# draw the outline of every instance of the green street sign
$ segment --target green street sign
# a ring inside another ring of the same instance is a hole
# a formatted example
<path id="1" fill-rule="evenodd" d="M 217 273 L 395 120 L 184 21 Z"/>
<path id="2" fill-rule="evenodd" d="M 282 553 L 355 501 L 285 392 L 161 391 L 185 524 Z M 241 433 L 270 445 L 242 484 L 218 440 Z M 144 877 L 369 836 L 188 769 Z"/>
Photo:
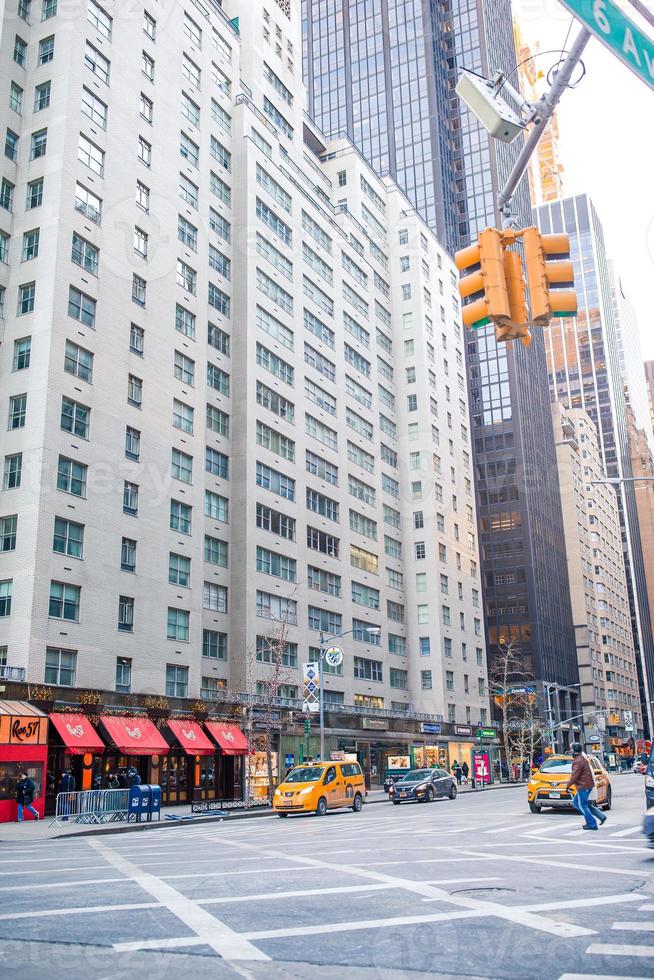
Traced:
<path id="1" fill-rule="evenodd" d="M 584 24 L 591 33 L 598 39 L 645 83 L 654 89 L 654 40 L 647 37 L 632 21 L 627 18 L 612 0 L 562 0 L 563 5 Z"/>
<path id="2" fill-rule="evenodd" d="M 497 729 L 493 728 L 484 728 L 478 730 L 477 734 L 479 738 L 486 738 L 491 739 L 497 737 Z"/>

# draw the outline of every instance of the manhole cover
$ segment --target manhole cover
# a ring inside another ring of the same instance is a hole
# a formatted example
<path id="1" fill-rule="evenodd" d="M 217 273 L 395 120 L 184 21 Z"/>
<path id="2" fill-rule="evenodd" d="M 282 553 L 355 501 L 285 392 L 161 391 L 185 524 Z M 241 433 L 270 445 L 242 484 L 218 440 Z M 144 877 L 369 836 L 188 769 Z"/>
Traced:
<path id="1" fill-rule="evenodd" d="M 486 887 L 484 888 L 477 888 L 461 889 L 451 892 L 452 895 L 462 894 L 469 897 L 482 899 L 487 898 L 494 898 L 503 895 L 515 894 L 517 890 L 512 888 L 496 887 Z"/>

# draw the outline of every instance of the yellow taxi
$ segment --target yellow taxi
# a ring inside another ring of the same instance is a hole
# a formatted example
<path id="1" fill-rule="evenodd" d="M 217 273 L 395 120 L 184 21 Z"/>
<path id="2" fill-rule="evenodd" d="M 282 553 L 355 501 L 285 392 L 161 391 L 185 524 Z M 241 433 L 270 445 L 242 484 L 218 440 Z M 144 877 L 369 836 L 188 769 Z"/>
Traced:
<path id="1" fill-rule="evenodd" d="M 572 771 L 572 755 L 552 755 L 545 759 L 540 768 L 533 773 L 528 783 L 527 796 L 530 809 L 533 813 L 540 813 L 543 806 L 547 807 L 569 809 L 574 807 L 575 790 L 565 790 Z M 605 810 L 611 810 L 611 786 L 608 774 L 598 759 L 593 756 L 586 756 L 594 776 L 597 793 L 596 805 Z"/>
<path id="2" fill-rule="evenodd" d="M 319 816 L 324 815 L 328 810 L 347 807 L 357 812 L 361 811 L 366 793 L 364 778 L 360 765 L 356 762 L 326 762 L 300 765 L 290 771 L 284 780 L 275 791 L 273 799 L 273 810 L 281 817 L 286 817 L 290 813 L 314 813 Z"/>

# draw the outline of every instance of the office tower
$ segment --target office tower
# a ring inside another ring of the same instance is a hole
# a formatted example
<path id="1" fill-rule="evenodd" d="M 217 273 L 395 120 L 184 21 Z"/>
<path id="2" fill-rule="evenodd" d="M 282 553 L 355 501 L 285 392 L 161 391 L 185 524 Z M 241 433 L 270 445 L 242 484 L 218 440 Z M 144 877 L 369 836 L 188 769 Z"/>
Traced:
<path id="1" fill-rule="evenodd" d="M 637 316 L 618 270 L 613 262 L 609 260 L 609 269 L 615 320 L 620 371 L 626 403 L 633 411 L 634 423 L 637 428 L 643 430 L 652 449 L 654 450 L 654 441 L 649 406 L 649 398 L 646 378 L 643 371 L 644 362 Z"/>
<path id="2" fill-rule="evenodd" d="M 644 367 L 650 414 L 650 420 L 654 430 L 654 360 L 649 360 L 644 362 Z"/>
<path id="3" fill-rule="evenodd" d="M 483 16 L 478 0 L 459 0 L 447 6 L 419 2 L 335 3 L 304 0 L 304 68 L 311 114 L 329 135 L 344 130 L 377 170 L 391 172 L 449 249 L 468 244 L 481 228 L 499 223 L 494 204 L 520 146 L 492 143 L 473 116 L 459 104 L 454 89 L 460 67 L 489 76 L 497 69 L 513 70 L 516 62 L 509 0 L 489 3 Z M 516 641 L 538 680 L 573 685 L 578 679 L 548 388 L 542 332 L 537 331 L 529 351 L 496 344 L 493 329 L 486 327 L 466 335 L 466 358 L 470 399 L 486 621 L 490 657 L 506 642 Z M 527 180 L 523 180 L 513 200 L 519 223 L 526 227 L 532 222 Z"/>
<path id="4" fill-rule="evenodd" d="M 304 114 L 299 7 L 279 0 L 228 5 L 175 2 L 162 11 L 87 2 L 75 13 L 25 0 L 5 10 L 2 47 L 5 82 L 0 220 L 3 233 L 2 409 L 10 425 L 2 440 L 3 656 L 34 684 L 213 701 L 266 690 L 274 631 L 284 632 L 280 705 L 302 709 L 302 664 L 319 656 L 320 637 L 344 632 L 345 663 L 326 674 L 328 706 L 349 715 L 351 737 L 374 725 L 398 752 L 420 732 L 415 714 L 443 723 L 443 735 L 487 719 L 486 662 L 462 331 L 455 270 L 445 251 L 391 179 L 379 179 L 345 139 L 327 144 Z"/>
<path id="5" fill-rule="evenodd" d="M 620 518 L 614 488 L 599 482 L 606 479 L 596 426 L 582 408 L 566 409 L 561 402 L 554 402 L 552 406 L 572 603 L 586 737 L 599 738 L 604 751 L 633 754 L 628 740 L 644 737 L 626 577 L 621 541 Z M 598 716 L 604 717 L 605 729 L 598 720 Z"/>
<path id="6" fill-rule="evenodd" d="M 609 478 L 625 478 L 626 482 L 616 490 L 621 517 L 622 540 L 630 597 L 634 643 L 638 660 L 641 701 L 645 720 L 651 718 L 649 702 L 654 685 L 654 648 L 643 553 L 634 485 L 629 479 L 634 476 L 629 442 L 627 404 L 620 364 L 616 311 L 602 225 L 592 202 L 585 194 L 544 205 L 534 210 L 542 233 L 566 232 L 570 237 L 578 306 L 577 318 L 554 319 L 546 332 L 547 350 L 552 398 L 570 408 L 584 408 L 597 427 L 603 465 Z"/>

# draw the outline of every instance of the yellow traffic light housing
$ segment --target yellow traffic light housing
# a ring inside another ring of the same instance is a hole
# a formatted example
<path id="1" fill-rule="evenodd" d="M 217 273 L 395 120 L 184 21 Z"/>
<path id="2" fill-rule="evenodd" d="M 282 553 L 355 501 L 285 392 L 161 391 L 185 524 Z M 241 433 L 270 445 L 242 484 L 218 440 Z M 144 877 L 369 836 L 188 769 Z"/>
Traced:
<path id="1" fill-rule="evenodd" d="M 573 264 L 570 260 L 570 240 L 567 234 L 542 235 L 535 226 L 524 230 L 522 234 L 524 246 L 527 277 L 531 304 L 531 320 L 537 324 L 546 325 L 552 317 L 574 316 L 577 311 L 577 301 L 575 291 L 569 288 L 574 284 Z"/>
<path id="2" fill-rule="evenodd" d="M 492 321 L 502 323 L 510 322 L 510 307 L 504 269 L 504 250 L 501 232 L 495 229 L 488 228 L 481 232 L 477 243 L 455 253 L 455 264 L 459 270 L 467 272 L 459 281 L 459 293 L 464 301 L 462 312 L 464 325 L 476 329 Z"/>

